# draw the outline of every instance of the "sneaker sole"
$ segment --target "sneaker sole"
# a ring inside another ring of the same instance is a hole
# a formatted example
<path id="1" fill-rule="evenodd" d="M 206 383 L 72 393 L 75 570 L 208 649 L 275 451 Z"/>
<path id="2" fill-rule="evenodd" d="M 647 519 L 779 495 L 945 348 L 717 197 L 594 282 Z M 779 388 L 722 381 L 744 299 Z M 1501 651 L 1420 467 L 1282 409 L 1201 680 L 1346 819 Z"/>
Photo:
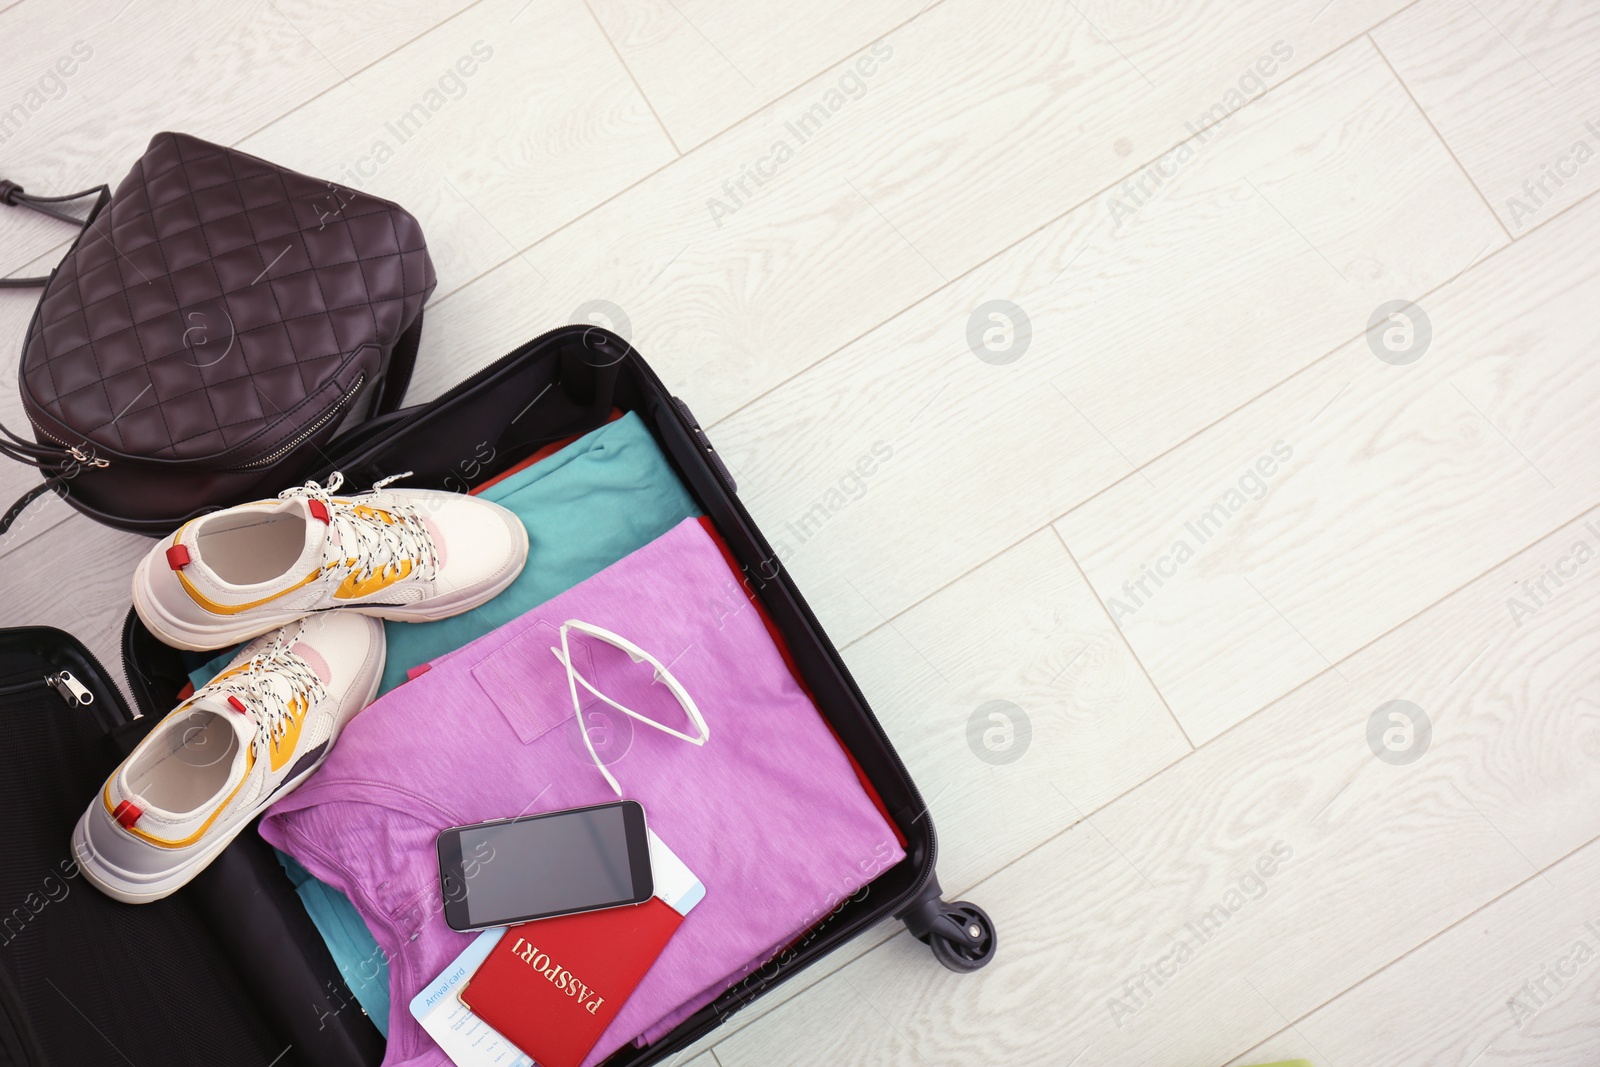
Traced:
<path id="1" fill-rule="evenodd" d="M 190 881 L 216 858 L 250 823 L 251 819 L 243 819 L 236 827 L 218 836 L 217 840 L 189 862 L 160 878 L 147 881 L 135 879 L 100 858 L 89 843 L 87 821 L 93 812 L 89 808 L 80 818 L 73 832 L 72 846 L 78 867 L 87 880 L 105 895 L 123 903 L 138 904 L 153 902 L 171 895 Z"/>
<path id="2" fill-rule="evenodd" d="M 92 804 L 77 821 L 72 837 L 72 850 L 80 872 L 102 893 L 120 902 L 131 904 L 149 903 L 165 898 L 183 887 L 202 871 L 247 828 L 252 825 L 263 809 L 254 811 L 239 819 L 236 826 L 218 835 L 216 840 L 187 862 L 158 878 L 147 880 L 134 878 L 100 858 L 89 843 L 87 822 L 93 812 Z M 385 654 L 380 652 L 377 666 L 365 697 L 354 712 L 337 726 L 321 759 L 296 778 L 276 789 L 269 797 L 274 803 L 293 792 L 325 762 L 345 725 L 375 699 L 382 680 Z"/>
<path id="3" fill-rule="evenodd" d="M 147 629 L 163 643 L 176 648 L 194 651 L 212 651 L 239 644 L 279 628 L 305 616 L 308 612 L 285 612 L 269 616 L 256 616 L 247 624 L 219 622 L 214 624 L 195 625 L 175 618 L 163 610 L 150 585 L 149 575 L 153 554 L 142 559 L 136 567 L 132 589 L 132 599 L 135 612 Z"/>
<path id="4" fill-rule="evenodd" d="M 526 528 L 520 521 L 509 525 L 520 535 L 521 562 L 491 586 L 466 596 L 445 593 L 411 605 L 356 605 L 280 613 L 270 616 L 256 616 L 247 624 L 221 622 L 198 625 L 177 619 L 164 611 L 149 582 L 149 569 L 156 554 L 147 555 L 136 567 L 132 591 L 133 606 L 142 623 L 159 640 L 168 646 L 191 651 L 213 651 L 237 645 L 320 611 L 350 611 L 390 621 L 403 622 L 439 621 L 472 610 L 498 595 L 517 579 L 527 561 L 530 545 Z"/>

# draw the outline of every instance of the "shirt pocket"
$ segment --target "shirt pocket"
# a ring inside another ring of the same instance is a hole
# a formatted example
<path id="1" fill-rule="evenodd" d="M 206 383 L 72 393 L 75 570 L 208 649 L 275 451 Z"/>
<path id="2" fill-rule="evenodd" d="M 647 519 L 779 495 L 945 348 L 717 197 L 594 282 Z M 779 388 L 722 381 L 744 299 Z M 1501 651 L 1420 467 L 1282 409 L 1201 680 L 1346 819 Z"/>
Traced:
<path id="1" fill-rule="evenodd" d="M 474 679 L 523 744 L 529 744 L 574 717 L 566 668 L 551 650 L 561 648 L 559 628 L 541 620 L 532 627 L 474 665 L 471 672 Z M 589 651 L 581 642 L 570 642 L 572 659 L 579 673 L 591 678 L 593 669 Z M 580 697 L 588 696 L 580 689 Z"/>

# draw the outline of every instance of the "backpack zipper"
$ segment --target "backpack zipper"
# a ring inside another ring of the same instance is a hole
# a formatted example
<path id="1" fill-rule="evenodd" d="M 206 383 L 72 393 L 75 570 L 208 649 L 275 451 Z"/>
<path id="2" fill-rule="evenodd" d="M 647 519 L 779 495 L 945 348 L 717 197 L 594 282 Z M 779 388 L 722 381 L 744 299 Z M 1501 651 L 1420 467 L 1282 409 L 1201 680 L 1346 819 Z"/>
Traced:
<path id="1" fill-rule="evenodd" d="M 270 465 L 293 450 L 321 429 L 338 414 L 363 386 L 365 375 L 363 371 L 357 378 L 348 391 L 326 412 L 293 439 L 266 456 L 246 464 L 225 469 L 234 471 L 248 470 Z"/>
<path id="2" fill-rule="evenodd" d="M 86 453 L 79 447 L 70 445 L 41 426 L 30 412 L 27 417 L 37 433 L 48 439 L 59 447 L 78 463 L 97 468 L 104 468 L 111 465 L 108 461 L 93 454 L 92 447 L 90 452 Z"/>
<path id="3" fill-rule="evenodd" d="M 271 465 L 325 426 L 355 395 L 363 385 L 365 376 L 364 371 L 331 408 L 293 439 L 266 456 L 246 464 L 223 469 L 233 471 L 248 470 Z M 62 448 L 77 462 L 101 468 L 110 466 L 110 462 L 91 453 L 87 454 L 80 448 L 68 444 L 45 429 L 29 413 L 29 419 L 37 432 Z"/>

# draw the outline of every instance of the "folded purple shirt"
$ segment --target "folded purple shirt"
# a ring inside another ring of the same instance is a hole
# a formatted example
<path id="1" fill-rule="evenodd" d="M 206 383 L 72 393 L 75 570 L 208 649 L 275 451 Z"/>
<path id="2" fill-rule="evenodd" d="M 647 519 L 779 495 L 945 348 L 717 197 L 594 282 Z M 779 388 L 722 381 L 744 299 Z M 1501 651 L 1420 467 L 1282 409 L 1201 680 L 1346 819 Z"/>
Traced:
<path id="1" fill-rule="evenodd" d="M 649 824 L 701 879 L 707 890 L 584 1063 L 593 1065 L 640 1034 L 653 1038 L 723 991 L 904 855 L 892 830 L 864 792 L 839 744 L 794 679 L 714 542 L 692 518 L 635 553 L 514 621 L 433 663 L 432 669 L 381 698 L 349 723 L 325 765 L 302 787 L 273 807 L 260 827 L 265 838 L 351 898 L 389 958 L 392 1003 L 407 1004 L 473 937 L 450 930 L 443 920 L 434 838 L 446 827 L 610 801 L 616 797 L 588 756 L 571 704 L 565 670 L 552 652 L 561 622 L 575 618 L 619 633 L 661 660 L 690 693 L 708 724 L 711 738 L 700 748 L 650 728 L 619 726 L 598 746 L 626 796 L 644 804 Z M 685 732 L 693 731 L 670 691 L 620 650 L 574 633 L 570 643 L 576 669 L 613 700 Z M 385 1067 L 444 1067 L 450 1062 L 408 1013 L 393 1014 Z"/>

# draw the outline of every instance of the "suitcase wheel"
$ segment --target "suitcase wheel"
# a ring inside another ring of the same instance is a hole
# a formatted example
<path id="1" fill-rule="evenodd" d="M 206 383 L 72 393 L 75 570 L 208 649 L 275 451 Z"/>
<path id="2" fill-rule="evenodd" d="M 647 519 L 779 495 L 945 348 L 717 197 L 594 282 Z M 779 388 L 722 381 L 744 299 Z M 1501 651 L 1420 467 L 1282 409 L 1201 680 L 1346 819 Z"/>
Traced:
<path id="1" fill-rule="evenodd" d="M 960 933 L 955 935 L 944 923 L 937 924 L 926 939 L 934 955 L 943 966 L 955 972 L 970 972 L 984 967 L 993 957 L 997 943 L 997 937 L 991 920 L 981 907 L 964 901 L 958 901 L 944 906 L 944 916 Z"/>
<path id="2" fill-rule="evenodd" d="M 953 971 L 965 973 L 981 969 L 993 958 L 997 943 L 997 935 L 992 921 L 982 908 L 965 900 L 947 904 L 943 899 L 937 878 L 930 874 L 918 896 L 897 913 L 912 935 L 928 945 L 941 964 Z"/>

